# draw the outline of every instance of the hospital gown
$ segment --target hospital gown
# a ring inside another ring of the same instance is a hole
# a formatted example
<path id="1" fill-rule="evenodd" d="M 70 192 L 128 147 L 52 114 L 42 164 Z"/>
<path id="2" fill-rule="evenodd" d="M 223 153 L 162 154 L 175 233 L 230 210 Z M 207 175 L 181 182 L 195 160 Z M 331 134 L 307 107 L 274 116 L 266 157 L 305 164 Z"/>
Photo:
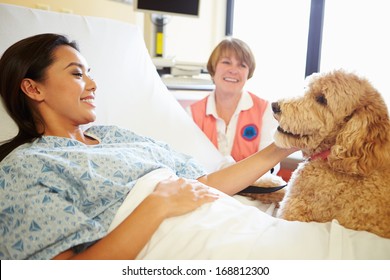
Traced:
<path id="1" fill-rule="evenodd" d="M 20 146 L 0 162 L 0 259 L 49 259 L 70 248 L 79 251 L 106 235 L 109 226 L 117 210 L 140 177 L 158 168 L 170 168 L 180 177 L 195 179 L 205 174 L 205 170 L 190 157 L 174 151 L 167 145 L 114 126 L 95 126 L 88 129 L 85 133 L 99 140 L 101 144 L 89 146 L 76 140 L 51 136 L 45 136 L 31 143 Z"/>

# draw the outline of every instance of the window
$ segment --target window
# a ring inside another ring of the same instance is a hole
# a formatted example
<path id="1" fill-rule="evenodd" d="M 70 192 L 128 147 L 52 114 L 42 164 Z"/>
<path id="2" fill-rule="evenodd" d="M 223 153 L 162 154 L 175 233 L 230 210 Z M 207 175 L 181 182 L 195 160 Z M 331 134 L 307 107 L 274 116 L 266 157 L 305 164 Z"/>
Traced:
<path id="1" fill-rule="evenodd" d="M 390 42 L 388 38 L 390 30 L 390 23 L 389 10 L 386 5 L 389 1 L 377 0 L 326 0 L 325 7 L 322 46 L 321 64 L 320 71 L 327 71 L 332 69 L 343 68 L 354 72 L 368 78 L 385 99 L 386 103 L 390 108 L 390 73 L 389 69 L 390 65 Z"/>
<path id="2" fill-rule="evenodd" d="M 302 84 L 305 74 L 306 58 L 311 0 L 235 0 L 234 5 L 234 15 L 233 36 L 241 39 L 248 43 L 255 55 L 257 64 L 256 71 L 252 79 L 248 81 L 247 88 L 254 93 L 271 101 L 281 98 L 293 96 L 302 93 Z M 325 0 L 322 45 L 320 54 L 320 71 L 328 71 L 341 68 L 351 71 L 368 78 L 384 97 L 388 106 L 390 106 L 390 80 L 389 76 L 390 56 L 390 43 L 387 39 L 390 27 L 390 19 L 386 5 L 387 1 L 381 0 Z"/>
<path id="3" fill-rule="evenodd" d="M 247 83 L 247 89 L 260 96 L 273 102 L 282 97 L 294 96 L 300 93 L 305 76 L 306 56 L 310 8 L 311 0 L 235 0 L 234 7 L 233 36 L 244 40 L 250 47 L 254 53 L 256 60 L 256 69 L 254 75 Z"/>

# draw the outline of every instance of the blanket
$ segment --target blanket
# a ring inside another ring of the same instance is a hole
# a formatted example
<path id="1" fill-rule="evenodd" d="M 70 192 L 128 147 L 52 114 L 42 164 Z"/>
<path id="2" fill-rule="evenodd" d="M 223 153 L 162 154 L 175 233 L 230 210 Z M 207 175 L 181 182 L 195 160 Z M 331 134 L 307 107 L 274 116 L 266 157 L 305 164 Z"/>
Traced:
<path id="1" fill-rule="evenodd" d="M 287 221 L 273 217 L 261 211 L 256 207 L 244 204 L 236 199 L 222 193 L 217 190 L 212 190 L 220 193 L 221 198 L 212 203 L 205 204 L 193 212 L 180 216 L 167 219 L 163 222 L 147 244 L 139 254 L 137 259 L 178 259 L 182 260 L 199 259 L 292 259 L 390 259 L 390 241 L 365 231 L 355 231 L 342 227 L 336 220 L 326 223 L 310 223 Z M 128 216 L 147 195 L 152 192 L 158 182 L 174 174 L 168 169 L 158 169 L 140 178 L 118 211 L 109 230 L 114 229 L 124 218 Z"/>

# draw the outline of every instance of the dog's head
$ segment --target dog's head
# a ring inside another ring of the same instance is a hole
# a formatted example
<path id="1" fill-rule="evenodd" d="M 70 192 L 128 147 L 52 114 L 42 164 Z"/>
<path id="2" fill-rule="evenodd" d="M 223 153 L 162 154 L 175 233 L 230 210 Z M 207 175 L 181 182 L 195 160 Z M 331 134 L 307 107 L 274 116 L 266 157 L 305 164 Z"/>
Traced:
<path id="1" fill-rule="evenodd" d="M 387 107 L 382 97 L 372 85 L 365 79 L 338 69 L 338 71 L 322 74 L 314 74 L 307 79 L 308 83 L 304 95 L 296 98 L 282 100 L 272 103 L 275 118 L 279 121 L 279 126 L 274 138 L 277 145 L 283 147 L 297 147 L 301 149 L 306 157 L 326 150 L 330 150 L 328 161 L 332 168 L 341 172 L 362 175 L 367 175 L 375 168 L 380 168 L 389 164 L 390 150 L 389 144 L 390 133 L 389 135 L 390 123 Z"/>

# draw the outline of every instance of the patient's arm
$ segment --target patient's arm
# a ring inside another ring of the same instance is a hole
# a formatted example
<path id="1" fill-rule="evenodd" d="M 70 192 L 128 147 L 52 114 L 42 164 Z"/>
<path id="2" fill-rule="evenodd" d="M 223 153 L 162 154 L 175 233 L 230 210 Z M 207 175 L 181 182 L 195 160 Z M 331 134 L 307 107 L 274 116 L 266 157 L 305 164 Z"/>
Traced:
<path id="1" fill-rule="evenodd" d="M 74 254 L 70 249 L 56 256 L 55 259 L 135 259 L 139 253 L 149 240 L 163 220 L 170 217 L 182 215 L 191 211 L 206 203 L 216 200 L 218 196 L 208 190 L 208 187 L 195 180 L 173 179 L 167 179 L 159 183 L 154 191 L 116 228 L 106 236 L 84 251 L 78 254 Z"/>
<path id="2" fill-rule="evenodd" d="M 290 149 L 283 149 L 278 147 L 273 143 L 262 150 L 234 164 L 202 177 L 198 178 L 199 181 L 215 188 L 230 195 L 233 195 L 247 187 L 262 176 L 283 159 L 292 153 L 298 150 L 294 148 Z"/>

